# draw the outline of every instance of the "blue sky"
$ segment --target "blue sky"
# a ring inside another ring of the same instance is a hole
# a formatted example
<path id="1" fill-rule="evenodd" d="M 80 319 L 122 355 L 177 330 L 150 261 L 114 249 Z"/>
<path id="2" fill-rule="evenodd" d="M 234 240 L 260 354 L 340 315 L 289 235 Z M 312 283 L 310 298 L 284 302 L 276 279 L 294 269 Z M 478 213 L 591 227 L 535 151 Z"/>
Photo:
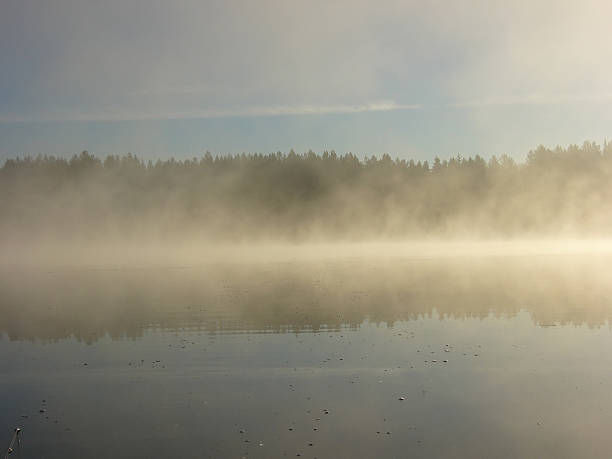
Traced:
<path id="1" fill-rule="evenodd" d="M 207 150 L 216 153 L 335 150 L 363 155 L 389 153 L 395 156 L 429 159 L 434 156 L 510 154 L 519 159 L 540 143 L 553 146 L 612 137 L 612 35 L 608 32 L 611 7 L 605 1 L 437 1 L 419 2 L 384 0 L 241 1 L 67 0 L 3 0 L 0 10 L 0 158 L 37 153 L 71 155 L 85 149 L 98 154 L 132 152 L 144 157 L 193 156 Z"/>

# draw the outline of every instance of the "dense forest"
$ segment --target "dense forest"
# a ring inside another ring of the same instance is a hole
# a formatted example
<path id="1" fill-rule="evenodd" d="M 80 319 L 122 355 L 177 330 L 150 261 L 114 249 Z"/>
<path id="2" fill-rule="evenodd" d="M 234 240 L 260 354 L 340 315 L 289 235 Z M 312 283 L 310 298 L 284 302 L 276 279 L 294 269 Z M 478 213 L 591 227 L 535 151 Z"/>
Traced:
<path id="1" fill-rule="evenodd" d="M 5 241 L 21 238 L 149 239 L 202 238 L 233 240 L 277 239 L 294 240 L 318 239 L 411 238 L 426 236 L 459 237 L 504 237 L 518 235 L 609 235 L 612 231 L 612 144 L 586 142 L 581 146 L 550 149 L 543 146 L 529 152 L 524 162 L 516 162 L 508 156 L 486 160 L 479 156 L 466 158 L 459 156 L 444 160 L 437 158 L 431 162 L 395 159 L 388 155 L 361 159 L 352 154 L 338 155 L 333 151 L 317 155 L 313 152 L 214 156 L 209 153 L 194 159 L 145 161 L 131 154 L 99 158 L 85 151 L 71 158 L 44 156 L 7 159 L 0 170 L 0 233 Z"/>

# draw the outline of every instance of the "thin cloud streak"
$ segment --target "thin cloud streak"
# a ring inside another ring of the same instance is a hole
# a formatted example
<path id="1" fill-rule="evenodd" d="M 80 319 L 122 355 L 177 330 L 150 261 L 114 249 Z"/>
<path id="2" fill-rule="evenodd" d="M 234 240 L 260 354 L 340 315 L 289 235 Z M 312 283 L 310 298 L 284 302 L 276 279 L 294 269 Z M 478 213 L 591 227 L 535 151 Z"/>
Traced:
<path id="1" fill-rule="evenodd" d="M 569 103 L 579 103 L 586 102 L 590 103 L 605 102 L 612 100 L 612 93 L 595 93 L 593 94 L 531 94 L 512 96 L 495 97 L 479 100 L 471 100 L 452 103 L 447 104 L 446 107 L 451 108 L 479 108 L 501 106 L 528 105 L 551 105 Z"/>
<path id="2" fill-rule="evenodd" d="M 417 104 L 398 104 L 392 101 L 381 101 L 356 105 L 340 105 L 320 106 L 312 105 L 290 106 L 265 106 L 219 109 L 209 109 L 162 113 L 145 112 L 141 113 L 107 113 L 72 115 L 53 114 L 28 117 L 5 115 L 0 115 L 0 122 L 5 123 L 50 122 L 63 122 L 96 121 L 101 122 L 155 120 L 188 119 L 207 119 L 241 117 L 266 117 L 300 115 L 349 114 L 405 110 L 417 110 L 423 107 Z"/>

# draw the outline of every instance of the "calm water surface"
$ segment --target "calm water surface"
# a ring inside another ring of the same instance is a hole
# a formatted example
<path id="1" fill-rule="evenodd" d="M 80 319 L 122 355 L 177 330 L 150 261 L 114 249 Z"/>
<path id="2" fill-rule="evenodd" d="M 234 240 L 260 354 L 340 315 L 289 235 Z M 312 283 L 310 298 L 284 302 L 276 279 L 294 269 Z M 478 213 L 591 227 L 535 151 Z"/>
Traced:
<path id="1" fill-rule="evenodd" d="M 609 457 L 612 450 L 612 266 L 610 257 L 558 256 L 436 259 L 376 259 L 371 257 L 321 262 L 235 263 L 163 268 L 73 268 L 4 270 L 0 279 L 0 442 L 9 442 L 14 427 L 22 426 L 22 458 L 143 457 L 257 457 L 359 458 L 452 457 Z"/>

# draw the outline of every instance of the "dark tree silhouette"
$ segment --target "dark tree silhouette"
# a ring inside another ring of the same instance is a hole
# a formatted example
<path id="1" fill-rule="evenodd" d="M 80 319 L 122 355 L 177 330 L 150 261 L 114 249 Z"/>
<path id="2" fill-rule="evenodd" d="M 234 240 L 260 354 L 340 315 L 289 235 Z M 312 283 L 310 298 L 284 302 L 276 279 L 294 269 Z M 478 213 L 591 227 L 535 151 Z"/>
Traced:
<path id="1" fill-rule="evenodd" d="M 360 160 L 354 154 L 338 155 L 335 151 L 296 153 L 250 154 L 215 156 L 208 152 L 200 158 L 146 162 L 134 155 L 108 156 L 102 160 L 85 151 L 69 159 L 51 156 L 21 157 L 6 160 L 0 171 L 0 230 L 3 237 L 10 238 L 17 235 L 57 237 L 186 237 L 194 235 L 227 239 L 267 237 L 301 238 L 316 237 L 415 237 L 423 235 L 464 235 L 571 234 L 609 235 L 612 230 L 612 144 L 586 142 L 582 145 L 551 149 L 540 146 L 528 154 L 525 163 L 517 163 L 506 155 L 486 161 L 481 156 L 469 157 L 435 158 L 431 167 L 428 162 L 392 158 L 389 154 Z"/>

